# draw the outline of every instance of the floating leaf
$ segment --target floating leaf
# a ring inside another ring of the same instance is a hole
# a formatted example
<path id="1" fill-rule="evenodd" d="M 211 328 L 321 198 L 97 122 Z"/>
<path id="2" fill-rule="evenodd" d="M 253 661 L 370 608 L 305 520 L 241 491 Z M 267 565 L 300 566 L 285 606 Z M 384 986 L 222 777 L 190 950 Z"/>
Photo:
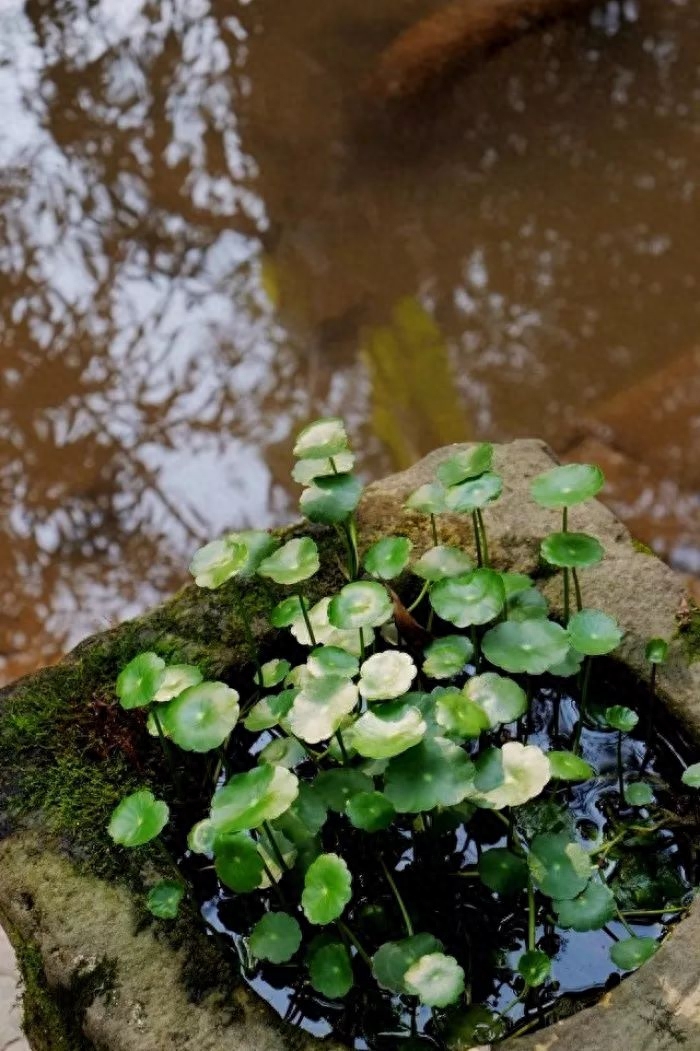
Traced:
<path id="1" fill-rule="evenodd" d="M 599 541 L 595 538 L 586 534 L 570 532 L 557 532 L 549 535 L 541 543 L 540 552 L 543 559 L 551 565 L 564 568 L 584 568 L 592 566 L 600 562 L 604 557 L 605 552 Z"/>
<path id="2" fill-rule="evenodd" d="M 645 656 L 646 660 L 653 664 L 661 664 L 666 661 L 668 654 L 668 644 L 663 638 L 652 638 L 647 644 L 645 648 Z"/>
<path id="3" fill-rule="evenodd" d="M 312 987 L 320 994 L 331 999 L 343 998 L 353 986 L 354 980 L 352 965 L 347 949 L 341 942 L 331 942 L 318 948 L 311 957 L 309 964 L 309 974 Z"/>
<path id="4" fill-rule="evenodd" d="M 589 763 L 570 751 L 549 751 L 548 756 L 552 777 L 559 780 L 572 781 L 585 781 L 595 776 L 595 772 Z"/>
<path id="5" fill-rule="evenodd" d="M 505 590 L 499 573 L 489 569 L 477 569 L 466 574 L 439 581 L 433 587 L 430 592 L 430 602 L 436 613 L 443 619 L 452 623 L 461 628 L 487 623 L 497 617 L 505 605 Z"/>
<path id="6" fill-rule="evenodd" d="M 147 908 L 153 915 L 161 919 L 174 919 L 178 916 L 179 906 L 185 894 L 185 888 L 181 883 L 170 880 L 162 880 L 150 889 L 146 901 Z"/>
<path id="7" fill-rule="evenodd" d="M 652 787 L 647 783 L 641 781 L 626 785 L 624 794 L 626 802 L 631 806 L 642 807 L 650 806 L 654 801 L 654 793 Z"/>
<path id="8" fill-rule="evenodd" d="M 285 737 L 272 740 L 263 748 L 258 757 L 259 763 L 267 763 L 292 769 L 304 760 L 307 756 L 307 752 L 301 743 L 294 738 Z"/>
<path id="9" fill-rule="evenodd" d="M 411 966 L 423 957 L 442 950 L 443 944 L 429 933 L 421 933 L 396 941 L 385 942 L 372 957 L 372 970 L 375 978 L 381 987 L 397 994 L 407 994 L 408 990 L 404 982 L 404 976 Z"/>
<path id="10" fill-rule="evenodd" d="M 197 666 L 185 664 L 167 666 L 159 687 L 153 697 L 153 701 L 157 703 L 165 703 L 175 698 L 188 687 L 201 683 L 203 679 L 202 673 Z"/>
<path id="11" fill-rule="evenodd" d="M 341 590 L 330 602 L 328 609 L 328 619 L 334 627 L 345 630 L 379 626 L 392 618 L 393 607 L 385 587 L 377 582 L 367 581 L 355 581 L 344 586 Z"/>
<path id="12" fill-rule="evenodd" d="M 557 922 L 560 927 L 580 932 L 600 929 L 616 915 L 616 905 L 614 895 L 604 883 L 597 879 L 592 879 L 580 894 L 573 898 L 553 901 L 553 907 L 557 915 Z"/>
<path id="13" fill-rule="evenodd" d="M 261 886 L 264 875 L 264 865 L 256 842 L 245 831 L 234 834 L 218 837 L 215 843 L 215 870 L 220 881 L 226 886 L 239 893 L 248 893 Z"/>
<path id="14" fill-rule="evenodd" d="M 151 652 L 143 652 L 132 659 L 124 668 L 119 675 L 116 682 L 116 692 L 122 708 L 127 709 L 132 709 L 145 706 L 153 700 L 165 677 L 166 665 L 164 660 L 156 654 Z"/>
<path id="15" fill-rule="evenodd" d="M 624 706 L 616 705 L 605 709 L 605 718 L 609 726 L 618 731 L 624 733 L 629 733 L 636 727 L 639 721 L 638 715 L 632 710 Z"/>
<path id="16" fill-rule="evenodd" d="M 437 477 L 442 484 L 447 487 L 454 486 L 468 479 L 475 478 L 490 470 L 493 456 L 493 446 L 489 443 L 481 443 L 460 451 L 441 463 L 437 469 Z"/>
<path id="17" fill-rule="evenodd" d="M 482 508 L 499 497 L 502 491 L 502 480 L 500 476 L 491 472 L 486 472 L 479 477 L 448 488 L 445 501 L 447 509 L 454 512 L 461 512 L 470 513 Z"/>
<path id="18" fill-rule="evenodd" d="M 687 767 L 681 776 L 682 783 L 689 787 L 696 789 L 700 789 L 700 763 L 696 763 Z"/>
<path id="19" fill-rule="evenodd" d="M 301 929 L 296 919 L 284 912 L 268 912 L 254 925 L 249 938 L 249 948 L 254 957 L 277 964 L 285 963 L 296 953 L 301 943 L 302 937 Z"/>
<path id="20" fill-rule="evenodd" d="M 339 813 L 345 813 L 348 801 L 358 794 L 374 791 L 374 782 L 359 770 L 350 768 L 324 771 L 318 774 L 314 782 L 314 787 L 320 797 L 328 808 Z"/>
<path id="21" fill-rule="evenodd" d="M 437 952 L 421 956 L 404 974 L 404 984 L 408 992 L 418 996 L 421 1002 L 427 1006 L 442 1007 L 457 1001 L 464 992 L 464 971 L 454 957 Z"/>
<path id="22" fill-rule="evenodd" d="M 622 640 L 622 633 L 615 618 L 601 611 L 590 609 L 585 609 L 571 616 L 568 625 L 568 632 L 571 643 L 579 652 L 589 656 L 604 655 L 615 649 Z"/>
<path id="23" fill-rule="evenodd" d="M 451 678 L 459 674 L 471 659 L 474 651 L 473 646 L 469 639 L 464 636 L 456 635 L 449 635 L 437 639 L 424 650 L 425 660 L 423 666 L 424 673 L 435 679 Z"/>
<path id="24" fill-rule="evenodd" d="M 443 690 L 437 697 L 435 711 L 436 720 L 444 733 L 450 735 L 465 739 L 477 738 L 490 726 L 489 719 L 483 709 L 460 690 L 456 687 Z"/>
<path id="25" fill-rule="evenodd" d="M 142 789 L 124 798 L 113 811 L 108 827 L 109 834 L 115 843 L 127 847 L 134 847 L 146 844 L 159 835 L 167 823 L 169 816 L 169 808 L 165 802 L 157 800 L 150 790 Z"/>
<path id="26" fill-rule="evenodd" d="M 462 689 L 466 696 L 483 710 L 488 720 L 488 728 L 495 729 L 500 725 L 510 723 L 521 717 L 527 710 L 528 703 L 525 691 L 513 680 L 492 672 L 471 677 Z"/>
<path id="27" fill-rule="evenodd" d="M 383 830 L 390 825 L 396 813 L 394 807 L 385 795 L 380 792 L 360 792 L 349 800 L 346 807 L 346 813 L 353 826 L 367 832 L 372 833 Z"/>
<path id="28" fill-rule="evenodd" d="M 248 551 L 245 545 L 230 537 L 226 537 L 207 544 L 195 552 L 189 567 L 189 571 L 194 578 L 197 586 L 210 589 L 217 589 L 230 579 L 236 576 L 243 570 L 248 558 Z"/>
<path id="29" fill-rule="evenodd" d="M 627 971 L 636 969 L 652 957 L 658 949 L 658 943 L 651 937 L 630 937 L 615 943 L 610 949 L 610 956 L 613 962 L 620 970 Z"/>
<path id="30" fill-rule="evenodd" d="M 361 481 L 354 474 L 339 474 L 333 476 L 316 478 L 313 484 L 302 492 L 299 505 L 304 516 L 314 523 L 333 524 L 345 521 L 358 505 L 363 489 Z"/>
<path id="31" fill-rule="evenodd" d="M 434 482 L 420 486 L 408 498 L 405 504 L 406 508 L 427 514 L 436 515 L 442 513 L 446 510 L 445 503 L 446 491 L 440 483 Z"/>
<path id="32" fill-rule="evenodd" d="M 306 486 L 313 482 L 316 478 L 339 474 L 346 474 L 352 471 L 355 461 L 354 455 L 350 452 L 342 452 L 330 458 L 308 459 L 300 460 L 295 464 L 292 473 L 292 477 L 298 484 Z"/>
<path id="33" fill-rule="evenodd" d="M 320 564 L 317 545 L 309 536 L 290 540 L 261 562 L 258 568 L 258 574 L 283 585 L 292 585 L 308 579 L 318 571 Z"/>
<path id="34" fill-rule="evenodd" d="M 406 568 L 412 547 L 412 543 L 408 538 L 400 536 L 390 536 L 379 540 L 370 547 L 363 560 L 363 566 L 370 575 L 385 580 L 390 580 L 398 576 Z"/>
<path id="35" fill-rule="evenodd" d="M 350 680 L 342 676 L 332 675 L 321 678 L 310 678 L 298 693 L 286 718 L 286 722 L 292 733 L 306 743 L 313 744 L 330 738 L 340 726 L 346 715 L 353 711 L 358 701 L 358 687 Z"/>
<path id="36" fill-rule="evenodd" d="M 252 707 L 243 723 L 246 729 L 253 732 L 257 732 L 274 727 L 287 715 L 298 692 L 297 688 L 293 688 L 282 691 L 278 694 L 267 696 Z"/>
<path id="37" fill-rule="evenodd" d="M 511 673 L 543 674 L 550 667 L 563 661 L 568 653 L 569 641 L 567 633 L 560 625 L 544 619 L 534 619 L 521 622 L 509 621 L 497 624 L 486 632 L 482 641 L 482 652 L 490 663 Z"/>
<path id="38" fill-rule="evenodd" d="M 535 501 L 541 506 L 547 508 L 559 508 L 570 507 L 594 497 L 604 485 L 604 475 L 598 466 L 587 464 L 571 464 L 553 468 L 537 476 L 531 484 L 531 493 Z"/>
<path id="39" fill-rule="evenodd" d="M 336 919 L 341 915 L 352 896 L 352 879 L 345 861 L 335 853 L 321 854 L 311 865 L 306 872 L 301 902 L 303 910 L 310 923 L 317 925 L 325 925 Z"/>
<path id="40" fill-rule="evenodd" d="M 474 780 L 475 793 L 471 797 L 477 805 L 499 810 L 507 806 L 518 806 L 539 795 L 550 779 L 551 774 L 548 759 L 541 749 L 533 745 L 524 745 L 516 741 L 508 741 L 500 748 L 491 748 L 481 754 L 476 762 L 476 772 Z"/>
<path id="41" fill-rule="evenodd" d="M 507 1024 L 503 1016 L 482 1005 L 472 1004 L 465 1008 L 450 1012 L 446 1012 L 444 1036 L 448 1051 L 480 1051 L 476 1046 L 486 1045 L 500 1040 L 506 1035 Z"/>
<path id="42" fill-rule="evenodd" d="M 273 609 L 270 615 L 270 622 L 274 627 L 281 628 L 290 627 L 301 618 L 303 623 L 302 606 L 308 611 L 309 607 L 308 601 L 300 596 L 292 595 L 279 602 Z"/>
<path id="43" fill-rule="evenodd" d="M 426 724 L 417 708 L 411 707 L 402 707 L 397 711 L 394 706 L 386 705 L 376 714 L 372 711 L 364 712 L 346 735 L 347 742 L 363 757 L 375 759 L 385 759 L 399 755 L 418 744 L 426 732 Z"/>
<path id="44" fill-rule="evenodd" d="M 447 545 L 438 545 L 428 549 L 412 567 L 413 573 L 420 578 L 430 582 L 438 581 L 466 574 L 473 569 L 472 560 L 459 548 Z"/>
<path id="45" fill-rule="evenodd" d="M 218 833 L 224 835 L 255 828 L 281 815 L 295 799 L 299 790 L 298 779 L 292 772 L 280 767 L 265 764 L 244 773 L 234 775 L 227 783 L 214 794 L 211 806 L 211 820 Z"/>
<path id="46" fill-rule="evenodd" d="M 218 747 L 228 738 L 239 717 L 239 696 L 237 691 L 220 682 L 204 682 L 188 688 L 161 709 L 160 716 L 164 731 L 181 749 L 203 753 Z"/>
<path id="47" fill-rule="evenodd" d="M 391 760 L 385 774 L 385 793 L 399 813 L 428 811 L 439 805 L 448 806 L 461 802 L 473 788 L 474 766 L 462 748 L 444 738 L 425 739 L 413 748 Z"/>
<path id="48" fill-rule="evenodd" d="M 478 872 L 483 883 L 493 892 L 503 895 L 512 895 L 520 892 L 527 885 L 528 873 L 528 866 L 524 859 L 506 848 L 493 848 L 482 853 L 478 863 Z"/>
<path id="49" fill-rule="evenodd" d="M 586 886 L 594 870 L 589 854 L 578 843 L 571 841 L 566 834 L 545 834 L 537 835 L 533 840 L 528 857 L 528 862 L 533 879 L 542 892 L 556 900 L 571 899 L 580 894 Z"/>
<path id="50" fill-rule="evenodd" d="M 316 677 L 324 677 L 330 675 L 341 676 L 347 678 L 353 678 L 359 671 L 359 662 L 356 657 L 345 650 L 335 646 L 319 646 L 311 652 L 306 665 L 311 674 Z"/>
<path id="51" fill-rule="evenodd" d="M 312 422 L 301 430 L 297 436 L 293 451 L 293 455 L 298 459 L 324 459 L 331 458 L 346 451 L 348 446 L 348 438 L 342 419 L 334 417 L 324 417 Z"/>
<path id="52" fill-rule="evenodd" d="M 373 655 L 361 664 L 360 673 L 359 692 L 367 701 L 390 700 L 405 694 L 409 689 L 418 671 L 411 657 L 405 652 L 388 650 Z"/>
<path id="53" fill-rule="evenodd" d="M 188 847 L 194 854 L 207 855 L 213 853 L 216 836 L 216 831 L 211 823 L 210 819 L 206 818 L 196 823 L 191 829 L 188 835 L 187 840 Z"/>
<path id="54" fill-rule="evenodd" d="M 537 987 L 544 983 L 551 973 L 551 958 L 544 952 L 536 949 L 527 951 L 521 955 L 518 961 L 517 968 L 529 987 Z"/>

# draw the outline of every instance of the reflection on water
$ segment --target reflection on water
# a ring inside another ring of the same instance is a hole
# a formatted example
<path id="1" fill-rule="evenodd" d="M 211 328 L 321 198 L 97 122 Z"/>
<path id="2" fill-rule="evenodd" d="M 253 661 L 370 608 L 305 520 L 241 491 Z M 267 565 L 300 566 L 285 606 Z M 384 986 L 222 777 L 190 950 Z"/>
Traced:
<path id="1" fill-rule="evenodd" d="M 193 546 L 225 527 L 276 522 L 290 514 L 295 497 L 288 484 L 290 433 L 314 414 L 337 411 L 346 417 L 370 474 L 379 474 L 448 439 L 538 434 L 573 455 L 589 441 L 606 443 L 640 474 L 649 540 L 690 568 L 700 561 L 697 369 L 661 387 L 664 468 L 635 410 L 617 409 L 610 425 L 609 400 L 692 355 L 700 326 L 697 290 L 700 12 L 685 0 L 612 3 L 583 20 L 522 41 L 485 66 L 410 110 L 383 111 L 357 89 L 385 43 L 429 4 L 415 0 L 339 0 L 330 7 L 311 0 L 49 0 L 5 0 L 0 7 L 0 438 L 0 582 L 0 679 L 51 658 L 76 639 L 154 601 L 178 583 Z M 669 495 L 678 521 L 670 535 L 661 521 Z"/>

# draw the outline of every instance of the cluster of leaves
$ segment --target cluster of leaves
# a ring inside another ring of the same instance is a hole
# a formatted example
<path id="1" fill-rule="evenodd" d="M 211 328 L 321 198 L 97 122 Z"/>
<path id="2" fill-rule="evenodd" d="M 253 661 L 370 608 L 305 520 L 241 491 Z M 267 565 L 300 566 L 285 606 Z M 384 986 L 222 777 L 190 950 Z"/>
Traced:
<path id="1" fill-rule="evenodd" d="M 467 826 L 480 810 L 494 814 L 504 826 L 503 843 L 481 853 L 474 875 L 492 895 L 520 903 L 527 914 L 527 939 L 517 963 L 525 994 L 549 980 L 552 960 L 536 937 L 541 917 L 552 916 L 562 930 L 592 931 L 616 920 L 628 930 L 610 946 L 611 961 L 624 972 L 638 966 L 656 950 L 656 940 L 638 936 L 626 923 L 614 890 L 614 846 L 627 834 L 593 846 L 582 841 L 571 824 L 531 830 L 520 816 L 526 806 L 565 786 L 601 776 L 580 754 L 586 724 L 591 661 L 617 648 L 623 633 L 612 616 L 584 606 L 578 574 L 604 557 L 598 539 L 568 530 L 568 509 L 596 495 L 604 480 L 594 465 L 559 466 L 533 479 L 531 493 L 541 507 L 562 510 L 561 528 L 542 540 L 541 559 L 563 572 L 565 622 L 552 618 L 544 597 L 527 576 L 491 567 L 484 511 L 504 490 L 488 443 L 469 447 L 440 464 L 436 479 L 409 496 L 406 508 L 430 516 L 434 544 L 416 559 L 406 536 L 386 536 L 359 558 L 354 512 L 362 492 L 342 421 L 328 418 L 308 426 L 296 440 L 294 477 L 304 488 L 300 507 L 308 520 L 337 528 L 347 550 L 347 584 L 310 606 L 302 587 L 320 568 L 318 547 L 308 535 L 282 543 L 263 531 L 241 531 L 207 545 L 195 554 L 190 569 L 199 587 L 215 589 L 232 579 L 258 575 L 291 589 L 269 615 L 274 628 L 290 633 L 304 659 L 295 665 L 280 656 L 260 665 L 244 699 L 226 683 L 204 681 L 197 667 L 168 665 L 155 653 L 138 654 L 117 678 L 117 693 L 123 708 L 147 707 L 149 726 L 173 762 L 173 747 L 217 756 L 210 807 L 189 833 L 188 849 L 211 859 L 220 882 L 238 896 L 273 891 L 281 907 L 267 909 L 247 935 L 250 958 L 281 964 L 303 953 L 309 982 L 324 997 L 341 998 L 352 988 L 358 968 L 368 968 L 380 987 L 439 1011 L 463 1001 L 469 976 L 461 962 L 430 931 L 416 932 L 394 873 L 379 859 L 404 927 L 403 934 L 368 949 L 348 921 L 361 872 L 352 871 L 352 857 L 343 857 L 343 833 L 375 839 L 394 827 L 419 836 L 444 819 Z M 539 676 L 579 681 L 580 719 L 566 734 L 555 726 L 555 747 L 548 750 L 529 740 L 534 686 Z M 144 789 L 121 801 L 108 828 L 115 843 L 134 848 L 160 835 L 169 820 L 168 804 Z M 654 785 L 623 770 L 623 737 L 634 730 L 639 717 L 632 709 L 616 705 L 595 713 L 596 727 L 617 735 L 619 807 L 645 816 L 654 804 Z M 439 519 L 445 512 L 471 516 L 477 564 L 464 549 L 439 543 Z M 169 880 L 150 889 L 148 908 L 163 919 L 175 916 L 185 886 Z M 419 581 L 417 599 L 408 610 L 391 586 L 409 573 Z M 232 743 L 243 734 L 255 765 L 231 772 Z M 652 640 L 647 653 L 653 668 L 667 657 L 664 640 Z M 688 786 L 700 785 L 700 770 L 691 767 L 683 777 Z M 325 829 L 336 827 L 333 851 L 324 846 Z M 411 625 L 429 642 L 416 651 Z M 570 588 L 577 608 L 570 613 Z"/>

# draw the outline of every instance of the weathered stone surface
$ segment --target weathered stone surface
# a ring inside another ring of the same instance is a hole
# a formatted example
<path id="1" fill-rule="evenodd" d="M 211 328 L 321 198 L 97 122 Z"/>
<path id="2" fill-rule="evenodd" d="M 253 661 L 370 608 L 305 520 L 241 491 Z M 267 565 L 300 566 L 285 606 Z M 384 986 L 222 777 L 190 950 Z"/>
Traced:
<path id="1" fill-rule="evenodd" d="M 120 1051 L 249 1051 L 309 1051 L 320 1044 L 303 1034 L 284 1028 L 271 1011 L 237 983 L 234 970 L 200 929 L 192 913 L 168 928 L 148 923 L 134 888 L 140 885 L 142 865 L 151 877 L 164 863 L 148 850 L 139 860 L 108 845 L 103 820 L 117 795 L 134 783 L 166 778 L 137 719 L 111 718 L 112 682 L 121 661 L 149 645 L 204 663 L 209 673 L 231 672 L 246 659 L 239 641 L 235 609 L 245 601 L 265 643 L 264 612 L 277 595 L 257 584 L 247 590 L 228 586 L 212 597 L 190 588 L 150 615 L 85 644 L 63 664 L 0 693 L 0 829 L 8 832 L 0 846 L 0 918 L 17 947 L 28 990 L 27 1023 L 37 1051 L 83 1051 L 90 1047 Z M 694 662 L 697 616 L 684 608 L 682 583 L 655 558 L 639 551 L 611 513 L 598 503 L 571 514 L 571 526 L 598 535 L 609 553 L 605 564 L 581 575 L 584 599 L 615 614 L 627 632 L 620 656 L 633 671 L 646 675 L 642 649 L 652 635 L 674 638 L 671 661 L 659 679 L 664 700 L 700 740 L 699 664 Z M 666 1051 L 677 1046 L 700 1050 L 700 991 L 699 914 L 697 908 L 675 930 L 653 960 L 598 1005 L 513 1045 L 528 1051 L 592 1051 L 617 1041 L 627 1051 Z M 551 454 L 538 442 L 517 442 L 497 450 L 495 463 L 505 479 L 503 499 L 484 513 L 495 563 L 500 567 L 536 573 L 554 603 L 559 600 L 560 582 L 543 574 L 538 555 L 540 537 L 558 526 L 558 516 L 534 506 L 528 497 L 529 479 L 552 464 Z M 361 507 L 361 542 L 365 546 L 390 529 L 411 534 L 419 551 L 431 543 L 423 516 L 402 511 L 406 494 L 432 477 L 436 464 L 453 449 L 437 451 L 414 468 L 370 487 Z M 471 543 L 469 523 L 451 516 L 440 522 L 442 538 Z"/>

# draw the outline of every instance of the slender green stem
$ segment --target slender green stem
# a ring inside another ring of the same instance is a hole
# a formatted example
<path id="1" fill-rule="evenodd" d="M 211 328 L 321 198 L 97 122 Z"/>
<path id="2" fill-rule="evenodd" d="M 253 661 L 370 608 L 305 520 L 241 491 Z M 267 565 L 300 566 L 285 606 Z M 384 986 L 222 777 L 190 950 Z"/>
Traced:
<path id="1" fill-rule="evenodd" d="M 622 731 L 618 731 L 617 744 L 617 762 L 620 800 L 624 804 L 624 777 L 622 757 L 622 740 L 623 736 Z"/>
<path id="2" fill-rule="evenodd" d="M 582 595 L 578 575 L 576 569 L 572 569 L 572 576 L 575 592 L 576 603 L 578 611 L 582 611 L 583 607 Z"/>
<path id="3" fill-rule="evenodd" d="M 436 516 L 431 513 L 430 515 L 431 529 L 434 547 L 439 545 L 439 540 L 437 528 Z"/>
<path id="4" fill-rule="evenodd" d="M 568 532 L 568 508 L 564 507 L 562 510 L 562 532 Z"/>
<path id="5" fill-rule="evenodd" d="M 527 888 L 528 900 L 528 950 L 532 951 L 535 949 L 536 929 L 536 916 L 534 887 L 532 877 L 528 875 L 528 884 Z"/>
<path id="6" fill-rule="evenodd" d="M 287 903 L 283 893 L 274 874 L 267 864 L 263 856 L 261 854 L 261 862 L 271 886 L 274 890 L 283 909 L 287 909 Z"/>
<path id="7" fill-rule="evenodd" d="M 337 730 L 335 734 L 341 752 L 342 760 L 344 765 L 348 765 L 349 761 L 348 753 L 340 730 Z"/>
<path id="8" fill-rule="evenodd" d="M 670 907 L 663 909 L 649 909 L 623 910 L 621 914 L 625 917 L 644 916 L 662 916 L 667 914 L 685 912 L 690 908 L 689 904 L 684 906 Z"/>
<path id="9" fill-rule="evenodd" d="M 350 928 L 342 920 L 337 920 L 336 924 L 341 933 L 345 935 L 355 948 L 359 955 L 371 970 L 372 964 L 372 960 Z"/>
<path id="10" fill-rule="evenodd" d="M 479 508 L 476 513 L 479 527 L 481 532 L 481 538 L 483 562 L 484 566 L 490 566 L 490 557 L 487 536 L 483 518 L 482 512 Z"/>
<path id="11" fill-rule="evenodd" d="M 483 564 L 483 560 L 481 544 L 479 524 L 476 511 L 472 511 L 472 522 L 475 541 L 477 564 L 480 568 Z"/>
<path id="12" fill-rule="evenodd" d="M 406 608 L 407 613 L 411 613 L 420 604 L 427 593 L 429 589 L 429 581 L 426 581 L 417 597 L 411 605 Z"/>
<path id="13" fill-rule="evenodd" d="M 297 595 L 301 607 L 302 615 L 310 641 L 312 648 L 317 645 L 315 636 L 302 593 L 299 591 Z"/>
<path id="14" fill-rule="evenodd" d="M 357 538 L 357 528 L 355 520 L 351 515 L 346 524 L 346 528 L 352 557 L 351 576 L 353 580 L 357 579 L 359 572 L 359 558 Z"/>
<path id="15" fill-rule="evenodd" d="M 396 900 L 401 913 L 406 931 L 409 937 L 413 936 L 414 932 L 413 926 L 408 912 L 394 880 L 389 870 L 385 864 L 383 859 L 379 859 L 387 880 Z"/>
<path id="16" fill-rule="evenodd" d="M 263 826 L 272 850 L 275 856 L 277 862 L 280 867 L 282 873 L 288 872 L 288 867 L 286 863 L 269 822 L 263 822 Z"/>
<path id="17" fill-rule="evenodd" d="M 634 930 L 630 926 L 627 922 L 623 914 L 617 905 L 615 907 L 616 914 L 619 920 L 627 932 L 631 937 L 636 937 Z"/>
<path id="18" fill-rule="evenodd" d="M 363 628 L 359 628 L 360 656 L 360 661 L 364 662 L 366 655 L 366 651 L 363 632 Z"/>

